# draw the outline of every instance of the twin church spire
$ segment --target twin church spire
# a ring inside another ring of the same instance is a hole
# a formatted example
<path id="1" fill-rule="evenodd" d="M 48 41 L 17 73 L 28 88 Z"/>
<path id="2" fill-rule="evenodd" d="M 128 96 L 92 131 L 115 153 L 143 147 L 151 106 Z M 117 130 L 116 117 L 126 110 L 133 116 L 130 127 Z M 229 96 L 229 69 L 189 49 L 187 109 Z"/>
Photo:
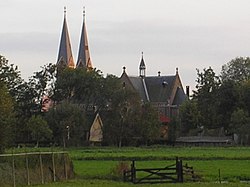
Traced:
<path id="1" fill-rule="evenodd" d="M 83 12 L 83 22 L 81 35 L 79 47 L 77 63 L 75 65 L 73 57 L 72 51 L 69 34 L 67 25 L 66 16 L 66 7 L 64 7 L 64 17 L 63 26 L 62 30 L 60 43 L 59 48 L 57 63 L 57 66 L 64 67 L 76 68 L 81 67 L 85 67 L 92 70 L 93 66 L 91 60 L 90 55 L 87 36 L 85 18 L 85 9 Z"/>

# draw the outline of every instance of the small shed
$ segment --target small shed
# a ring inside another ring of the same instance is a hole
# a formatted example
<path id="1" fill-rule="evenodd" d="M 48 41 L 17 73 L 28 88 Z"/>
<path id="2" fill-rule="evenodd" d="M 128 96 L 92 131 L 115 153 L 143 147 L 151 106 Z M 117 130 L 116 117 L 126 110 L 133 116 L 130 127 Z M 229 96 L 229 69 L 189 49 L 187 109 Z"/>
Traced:
<path id="1" fill-rule="evenodd" d="M 103 138 L 103 123 L 99 114 L 100 113 L 97 113 L 91 126 L 90 130 L 89 141 L 94 144 L 97 143 L 98 143 L 102 142 Z"/>

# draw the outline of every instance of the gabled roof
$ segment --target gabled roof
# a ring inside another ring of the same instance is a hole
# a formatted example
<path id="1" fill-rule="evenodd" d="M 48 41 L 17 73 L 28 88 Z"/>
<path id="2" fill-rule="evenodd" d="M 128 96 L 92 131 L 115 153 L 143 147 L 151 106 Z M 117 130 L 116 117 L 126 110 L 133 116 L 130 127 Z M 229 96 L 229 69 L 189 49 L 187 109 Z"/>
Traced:
<path id="1" fill-rule="evenodd" d="M 128 76 L 125 71 L 123 73 L 120 80 L 125 81 L 128 87 L 133 89 L 138 92 L 140 96 L 143 101 L 159 103 L 166 102 L 170 104 L 171 105 L 179 105 L 186 99 L 186 95 L 178 78 L 179 74 L 167 76 L 150 76 L 142 78 L 143 77 L 138 77 Z"/>
<path id="2" fill-rule="evenodd" d="M 59 48 L 57 63 L 58 66 L 66 66 L 74 68 L 75 65 L 74 62 L 71 47 L 70 39 L 67 25 L 66 16 L 66 8 L 64 11 L 64 17 L 63 26 L 62 30 L 60 43 Z"/>
<path id="3" fill-rule="evenodd" d="M 167 102 L 169 99 L 172 92 L 172 88 L 174 83 L 175 77 L 176 76 L 151 76 L 149 77 L 145 77 L 146 86 L 148 91 L 149 97 L 151 102 Z"/>
<path id="4" fill-rule="evenodd" d="M 90 129 L 90 132 L 89 141 L 94 142 L 101 142 L 103 139 L 103 123 L 99 114 L 100 113 L 97 113 Z"/>
<path id="5" fill-rule="evenodd" d="M 142 81 L 144 80 L 140 77 L 129 77 L 130 80 L 134 88 L 139 94 L 142 100 L 147 101 L 147 96 L 145 90 L 145 88 Z"/>
<path id="6" fill-rule="evenodd" d="M 178 87 L 176 91 L 175 97 L 173 101 L 172 105 L 177 105 L 178 106 L 184 102 L 187 98 L 187 96 L 184 92 L 184 90 L 179 87 Z"/>
<path id="7" fill-rule="evenodd" d="M 90 54 L 88 44 L 87 33 L 86 29 L 85 16 L 85 12 L 84 10 L 83 17 L 83 22 L 81 35 L 79 47 L 78 58 L 76 67 L 82 67 L 91 68 L 92 70 L 93 66 L 91 61 Z"/>

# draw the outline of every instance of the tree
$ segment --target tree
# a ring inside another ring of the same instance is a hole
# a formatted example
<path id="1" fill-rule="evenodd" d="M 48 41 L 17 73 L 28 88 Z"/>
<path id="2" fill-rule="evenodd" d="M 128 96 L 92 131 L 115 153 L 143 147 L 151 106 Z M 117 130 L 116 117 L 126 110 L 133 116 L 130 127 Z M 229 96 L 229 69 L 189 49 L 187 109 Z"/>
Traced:
<path id="1" fill-rule="evenodd" d="M 13 136 L 12 129 L 14 122 L 15 124 L 14 106 L 13 101 L 10 95 L 4 82 L 0 81 L 0 153 L 2 153 L 3 152 L 5 147 L 9 145 L 10 142 L 14 139 Z"/>
<path id="2" fill-rule="evenodd" d="M 17 67 L 18 66 L 14 66 L 14 64 L 9 64 L 8 60 L 4 57 L 0 55 L 0 80 L 5 83 L 10 94 L 15 100 L 19 100 L 18 99 L 20 92 L 20 87 L 23 83 L 23 79 L 21 77 L 20 72 Z"/>
<path id="3" fill-rule="evenodd" d="M 40 146 L 39 145 L 39 142 L 42 141 L 46 140 L 50 140 L 52 136 L 52 132 L 47 123 L 40 115 L 36 116 L 34 115 L 28 120 L 27 125 L 28 129 L 31 133 L 32 138 L 36 141 L 36 147 Z"/>
<path id="4" fill-rule="evenodd" d="M 62 103 L 56 105 L 55 107 L 50 109 L 45 115 L 45 118 L 50 128 L 52 129 L 53 133 L 53 141 L 57 144 L 65 147 L 68 144 L 76 146 L 81 145 L 86 141 L 86 132 L 90 130 L 90 126 L 87 122 L 87 117 L 85 112 L 79 105 L 70 103 L 68 102 L 60 102 Z"/>
<path id="5" fill-rule="evenodd" d="M 58 102 L 65 100 L 69 102 L 71 102 L 81 104 L 82 107 L 87 111 L 90 106 L 90 105 L 99 107 L 101 104 L 102 99 L 103 83 L 103 77 L 99 71 L 95 69 L 91 70 L 87 70 L 86 68 L 78 68 L 76 69 L 66 68 L 60 72 L 60 74 L 57 79 L 55 87 L 55 94 L 52 99 Z"/>
<path id="6" fill-rule="evenodd" d="M 250 76 L 250 58 L 248 57 L 238 57 L 234 59 L 233 59 L 229 62 L 226 64 L 222 66 L 221 77 L 223 82 L 229 80 L 236 82 L 241 82 L 245 80 L 249 80 Z"/>
<path id="7" fill-rule="evenodd" d="M 193 99 L 197 101 L 198 110 L 200 111 L 201 117 L 201 125 L 202 125 L 208 128 L 214 128 L 219 127 L 217 116 L 216 106 L 217 104 L 217 97 L 218 91 L 220 84 L 221 84 L 220 79 L 215 73 L 211 67 L 207 68 L 209 69 L 204 69 L 201 73 L 197 68 L 197 76 L 198 76 L 196 81 L 197 83 L 196 87 L 197 91 L 194 91 Z"/>
<path id="8" fill-rule="evenodd" d="M 180 107 L 180 116 L 181 122 L 180 133 L 187 134 L 188 134 L 190 130 L 195 129 L 197 129 L 201 127 L 201 115 L 199 110 L 198 109 L 198 105 L 196 100 L 186 100 Z"/>
<path id="9" fill-rule="evenodd" d="M 154 109 L 149 103 L 143 104 L 138 94 L 132 90 L 123 88 L 121 82 L 119 81 L 118 87 L 114 89 L 110 99 L 109 108 L 105 115 L 103 115 L 104 123 L 104 141 L 111 145 L 116 145 L 119 147 L 129 145 L 135 145 L 138 143 L 142 143 L 146 144 L 159 136 L 160 126 L 158 113 Z"/>
<path id="10" fill-rule="evenodd" d="M 240 91 L 239 93 L 240 88 L 238 84 L 231 80 L 227 80 L 227 81 L 222 82 L 221 86 L 219 87 L 216 99 L 217 104 L 214 106 L 216 107 L 218 123 L 219 123 L 222 128 L 223 126 L 225 130 L 228 130 L 230 122 L 230 119 L 233 112 L 236 108 L 240 106 Z"/>
<path id="11" fill-rule="evenodd" d="M 248 142 L 248 140 L 245 140 L 246 136 L 248 136 L 250 132 L 250 120 L 248 112 L 247 112 L 240 108 L 238 108 L 232 113 L 231 117 L 231 121 L 230 124 L 231 130 L 232 132 L 237 134 L 241 137 L 240 138 L 241 145 Z"/>

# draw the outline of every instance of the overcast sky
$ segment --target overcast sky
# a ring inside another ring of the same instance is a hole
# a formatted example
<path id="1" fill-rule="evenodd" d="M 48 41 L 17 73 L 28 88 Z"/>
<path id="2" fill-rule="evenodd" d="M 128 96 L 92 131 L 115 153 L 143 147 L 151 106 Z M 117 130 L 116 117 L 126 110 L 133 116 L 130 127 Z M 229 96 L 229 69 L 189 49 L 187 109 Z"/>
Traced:
<path id="1" fill-rule="evenodd" d="M 0 0 L 0 54 L 5 56 L 12 63 L 16 64 L 21 71 L 22 77 L 26 79 L 42 66 L 48 63 L 56 63 L 63 20 L 63 7 L 67 6 L 67 19 L 73 53 L 76 61 L 82 24 L 82 8 L 86 6 L 86 18 L 90 52 L 94 67 L 101 70 L 106 75 L 107 73 L 120 76 L 122 72 L 122 67 L 126 66 L 129 75 L 138 75 L 138 68 L 142 50 L 144 53 L 147 75 L 157 75 L 158 70 L 163 75 L 175 74 L 175 68 L 179 67 L 179 72 L 184 86 L 189 85 L 194 88 L 196 76 L 196 68 L 201 69 L 211 67 L 219 74 L 221 66 L 237 56 L 249 56 L 250 52 L 250 0 L 244 0 Z"/>

